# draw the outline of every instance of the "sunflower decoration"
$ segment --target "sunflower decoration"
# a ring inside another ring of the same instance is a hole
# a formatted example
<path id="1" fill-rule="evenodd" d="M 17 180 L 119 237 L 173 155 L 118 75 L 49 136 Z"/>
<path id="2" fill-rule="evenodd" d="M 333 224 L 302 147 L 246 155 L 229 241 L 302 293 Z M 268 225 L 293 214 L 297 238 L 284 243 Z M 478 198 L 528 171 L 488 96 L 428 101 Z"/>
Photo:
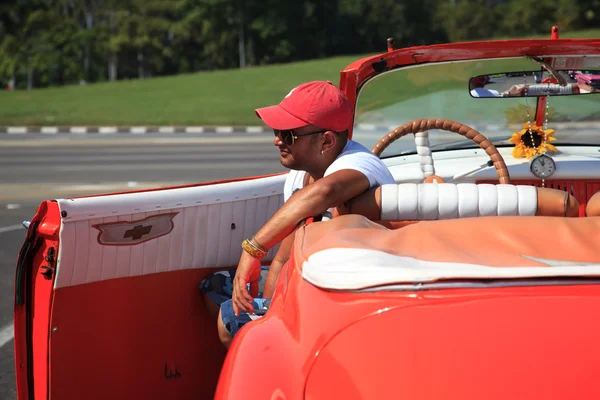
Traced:
<path id="1" fill-rule="evenodd" d="M 521 158 L 525 157 L 529 159 L 533 157 L 537 154 L 541 154 L 548 151 L 557 152 L 557 148 L 549 143 L 555 140 L 553 129 L 544 129 L 534 123 L 533 124 L 525 123 L 524 127 L 521 131 L 514 133 L 508 141 L 515 144 L 512 154 L 514 158 Z"/>

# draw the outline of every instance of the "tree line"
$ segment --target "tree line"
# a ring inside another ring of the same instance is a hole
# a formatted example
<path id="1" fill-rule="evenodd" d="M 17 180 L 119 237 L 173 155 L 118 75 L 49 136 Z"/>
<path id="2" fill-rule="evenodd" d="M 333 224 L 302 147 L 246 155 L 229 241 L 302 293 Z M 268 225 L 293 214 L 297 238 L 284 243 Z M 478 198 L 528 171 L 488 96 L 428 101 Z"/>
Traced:
<path id="1" fill-rule="evenodd" d="M 479 39 L 549 33 L 552 25 L 558 24 L 563 31 L 600 26 L 600 0 L 264 0 L 3 0 L 0 6 L 0 85 L 12 84 L 19 89 L 162 76 L 218 69 L 237 68 L 341 55 L 386 51 L 386 37 L 394 36 L 397 47 Z"/>

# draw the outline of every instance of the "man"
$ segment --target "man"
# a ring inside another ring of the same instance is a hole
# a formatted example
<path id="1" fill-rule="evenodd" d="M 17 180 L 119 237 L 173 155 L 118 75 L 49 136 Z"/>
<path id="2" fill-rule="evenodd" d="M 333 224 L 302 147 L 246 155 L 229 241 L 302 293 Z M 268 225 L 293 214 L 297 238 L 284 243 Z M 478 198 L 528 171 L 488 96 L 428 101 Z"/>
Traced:
<path id="1" fill-rule="evenodd" d="M 478 76 L 470 79 L 469 85 L 470 93 L 472 97 L 498 97 L 499 95 L 498 91 L 495 90 L 485 89 L 485 85 L 486 85 L 488 81 L 486 76 Z"/>
<path id="2" fill-rule="evenodd" d="M 318 216 L 322 220 L 329 219 L 334 208 L 375 186 L 384 184 L 395 183 L 392 175 L 382 161 L 363 146 L 347 138 L 353 112 L 351 105 L 345 94 L 329 82 L 316 81 L 303 84 L 291 90 L 279 105 L 257 109 L 256 114 L 275 132 L 274 144 L 279 150 L 281 164 L 291 170 L 286 180 L 284 188 L 284 204 L 256 234 L 242 243 L 243 252 L 236 270 L 219 272 L 205 280 L 201 285 L 209 312 L 218 315 L 217 321 L 219 337 L 227 348 L 240 327 L 263 314 L 268 307 L 280 271 L 288 259 L 295 229 L 307 218 Z M 268 250 L 281 242 L 280 247 L 267 272 L 261 266 L 260 260 Z M 264 291 L 259 295 L 258 281 L 264 282 Z M 231 300 L 229 294 L 228 287 L 231 291 Z"/>

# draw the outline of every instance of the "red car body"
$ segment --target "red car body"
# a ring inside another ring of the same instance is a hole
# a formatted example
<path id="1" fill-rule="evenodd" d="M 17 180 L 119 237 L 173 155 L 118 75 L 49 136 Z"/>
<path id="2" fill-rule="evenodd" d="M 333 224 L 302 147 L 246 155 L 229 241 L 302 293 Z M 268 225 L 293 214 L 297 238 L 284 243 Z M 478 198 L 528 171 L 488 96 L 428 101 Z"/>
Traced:
<path id="1" fill-rule="evenodd" d="M 479 286 L 438 289 L 423 287 L 404 290 L 390 288 L 372 292 L 342 291 L 323 291 L 303 279 L 302 265 L 313 251 L 326 246 L 321 241 L 344 241 L 336 245 L 373 248 L 385 247 L 386 240 L 406 244 L 396 247 L 401 254 L 420 254 L 423 259 L 459 260 L 468 254 L 471 262 L 510 257 L 509 243 L 520 250 L 512 255 L 537 253 L 549 258 L 564 258 L 568 251 L 582 251 L 598 263 L 600 256 L 589 254 L 590 245 L 600 245 L 600 234 L 595 235 L 573 247 L 568 235 L 549 252 L 526 244 L 528 234 L 515 223 L 519 218 L 506 217 L 503 227 L 496 232 L 489 232 L 490 220 L 421 222 L 394 232 L 373 233 L 364 228 L 362 221 L 339 222 L 337 226 L 307 227 L 297 236 L 293 258 L 284 272 L 286 279 L 280 280 L 271 310 L 265 317 L 240 332 L 226 358 L 215 399 L 248 398 L 315 399 L 334 398 L 357 399 L 397 398 L 402 399 L 529 398 L 558 399 L 569 393 L 581 398 L 594 398 L 600 394 L 600 387 L 591 383 L 600 368 L 600 347 L 591 342 L 600 332 L 600 323 L 589 317 L 600 304 L 600 281 L 584 282 L 554 280 L 520 285 Z M 474 237 L 444 240 L 441 235 L 460 226 L 469 227 Z M 599 218 L 581 218 L 563 222 L 565 232 L 569 225 L 586 224 L 591 232 L 600 228 Z M 522 221 L 535 227 L 547 225 L 549 221 L 536 217 Z M 266 377 L 257 384 L 257 374 Z"/>

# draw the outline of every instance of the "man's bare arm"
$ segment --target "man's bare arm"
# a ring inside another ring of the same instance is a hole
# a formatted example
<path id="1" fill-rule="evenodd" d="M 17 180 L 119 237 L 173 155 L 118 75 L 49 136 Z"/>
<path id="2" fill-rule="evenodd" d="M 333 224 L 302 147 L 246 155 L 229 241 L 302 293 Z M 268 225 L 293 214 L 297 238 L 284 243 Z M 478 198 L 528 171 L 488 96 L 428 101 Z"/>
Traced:
<path id="1" fill-rule="evenodd" d="M 255 240 L 264 248 L 270 249 L 292 233 L 300 222 L 306 218 L 320 214 L 330 208 L 335 207 L 344 203 L 369 189 L 370 185 L 368 178 L 361 172 L 349 169 L 339 171 L 320 179 L 298 191 L 284 204 L 258 232 L 255 236 Z M 246 289 L 246 284 L 251 282 L 251 292 L 257 292 L 257 281 L 260 270 L 260 262 L 243 251 L 234 280 L 234 289 L 232 294 L 233 308 L 237 316 L 240 310 L 252 312 L 252 296 Z"/>
<path id="2" fill-rule="evenodd" d="M 344 203 L 369 189 L 370 185 L 368 178 L 359 171 L 347 169 L 339 171 L 320 179 L 298 191 L 291 197 L 255 235 L 255 239 L 264 247 L 268 249 L 274 246 L 294 231 L 299 222 L 309 217 L 321 214 L 328 209 Z"/>

